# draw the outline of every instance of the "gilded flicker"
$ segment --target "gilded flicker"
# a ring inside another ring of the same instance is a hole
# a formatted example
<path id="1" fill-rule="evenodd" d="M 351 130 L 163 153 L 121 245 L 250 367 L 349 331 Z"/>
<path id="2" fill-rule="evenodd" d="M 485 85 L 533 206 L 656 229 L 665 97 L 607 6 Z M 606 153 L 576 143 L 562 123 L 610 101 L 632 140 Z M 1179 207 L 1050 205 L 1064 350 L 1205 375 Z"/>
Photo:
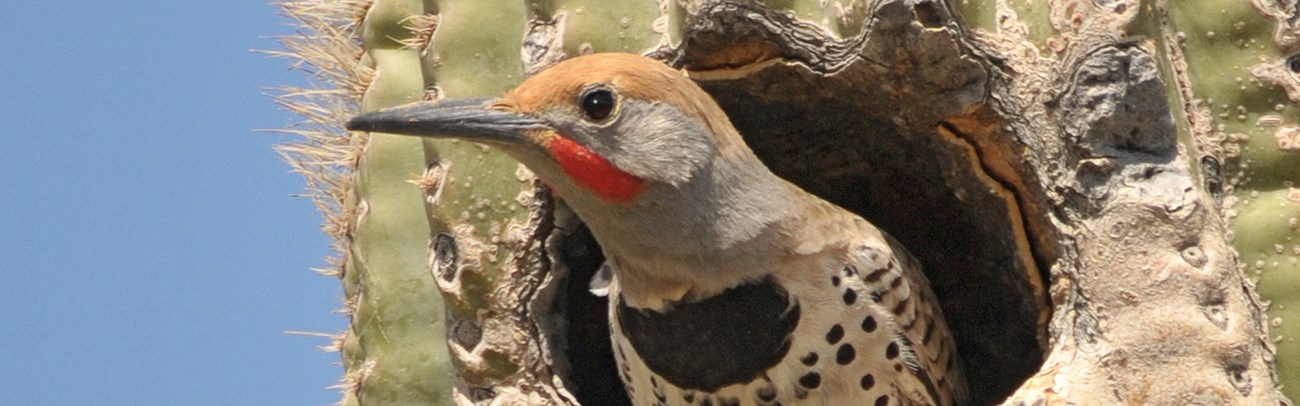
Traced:
<path id="1" fill-rule="evenodd" d="M 590 229 L 604 251 L 611 274 L 608 289 L 612 342 L 621 378 L 635 405 L 962 405 L 967 388 L 952 337 L 918 262 L 896 241 L 859 216 L 804 191 L 770 172 L 754 155 L 716 102 L 685 75 L 649 58 L 623 54 L 597 54 L 569 59 L 531 78 L 501 98 L 419 102 L 362 115 L 347 123 L 352 130 L 464 139 L 495 146 L 524 164 L 566 201 Z"/>

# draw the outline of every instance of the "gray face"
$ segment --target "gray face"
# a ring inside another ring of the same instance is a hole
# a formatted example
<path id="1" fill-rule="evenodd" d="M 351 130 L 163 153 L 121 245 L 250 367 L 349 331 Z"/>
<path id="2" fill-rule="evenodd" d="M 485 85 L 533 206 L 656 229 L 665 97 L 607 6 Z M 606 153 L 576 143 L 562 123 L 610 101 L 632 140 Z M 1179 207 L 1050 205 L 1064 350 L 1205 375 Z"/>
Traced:
<path id="1" fill-rule="evenodd" d="M 620 97 L 616 89 L 605 87 L 595 87 L 582 93 L 572 106 L 561 106 L 542 112 L 540 116 L 563 136 L 569 138 L 602 156 L 620 169 L 649 182 L 658 182 L 677 187 L 690 180 L 718 152 L 710 134 L 697 119 L 685 115 L 671 105 Z M 595 119 L 583 111 L 582 96 L 599 89 L 611 91 L 614 96 L 615 105 L 606 118 Z"/>

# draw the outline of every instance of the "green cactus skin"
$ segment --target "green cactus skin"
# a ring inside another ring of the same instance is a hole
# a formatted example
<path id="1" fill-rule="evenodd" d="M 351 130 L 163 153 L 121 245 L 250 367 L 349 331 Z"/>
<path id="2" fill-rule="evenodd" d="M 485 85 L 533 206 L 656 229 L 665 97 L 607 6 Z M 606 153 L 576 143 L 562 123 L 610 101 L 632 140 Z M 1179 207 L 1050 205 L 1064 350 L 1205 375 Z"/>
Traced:
<path id="1" fill-rule="evenodd" d="M 1211 123 L 1207 134 L 1221 150 L 1229 197 L 1224 200 L 1224 207 L 1234 232 L 1234 245 L 1247 274 L 1256 279 L 1259 295 L 1269 304 L 1268 317 L 1277 351 L 1279 381 L 1288 397 L 1300 400 L 1300 272 L 1300 235 L 1295 224 L 1300 212 L 1300 149 L 1282 150 L 1275 135 L 1284 128 L 1300 126 L 1300 110 L 1282 87 L 1253 73 L 1263 65 L 1284 65 L 1293 44 L 1280 44 L 1273 36 L 1279 22 L 1271 20 L 1249 1 L 1213 0 L 1194 2 L 1169 2 L 1170 21 L 1183 41 L 1189 77 L 1198 107 Z"/>
<path id="2" fill-rule="evenodd" d="M 518 272 L 510 258 L 514 251 L 528 249 L 515 244 L 524 238 L 502 238 L 512 230 L 527 224 L 532 213 L 528 206 L 534 186 L 530 175 L 520 173 L 520 164 L 496 150 L 466 142 L 422 139 L 424 158 L 434 170 L 426 172 L 426 208 L 431 235 L 455 247 L 454 251 L 434 246 L 430 263 L 457 261 L 453 268 L 435 270 L 434 274 L 442 290 L 455 331 L 450 344 L 458 355 L 457 399 L 462 399 L 480 388 L 491 388 L 498 379 L 506 379 L 525 368 L 526 361 L 503 356 L 511 348 L 513 332 L 508 328 L 488 323 L 479 312 L 496 313 L 499 309 L 493 301 L 502 302 L 500 288 L 513 282 L 508 275 Z M 519 40 L 523 35 L 527 11 L 521 1 L 434 1 L 431 8 L 436 11 L 436 27 L 422 53 L 422 72 L 441 98 L 492 97 L 507 91 L 523 79 Z"/>
<path id="3" fill-rule="evenodd" d="M 519 58 L 520 47 L 517 38 L 522 38 L 526 11 L 518 1 L 434 1 L 437 12 L 437 27 L 422 57 L 422 65 L 411 73 L 423 72 L 442 97 L 455 98 L 496 96 L 510 89 L 522 80 L 523 70 Z M 435 180 L 442 196 L 427 206 L 431 235 L 450 232 L 459 238 L 471 238 L 486 244 L 509 223 L 527 221 L 527 213 L 516 200 L 519 194 L 532 190 L 531 179 L 520 179 L 515 174 L 519 166 L 515 161 L 496 150 L 460 141 L 423 140 L 424 159 L 445 169 L 444 178 Z M 462 284 L 485 284 L 472 290 L 486 292 L 503 279 L 493 265 L 506 260 L 510 252 L 488 248 L 477 261 L 486 265 L 474 273 L 474 280 L 460 280 Z M 449 310 L 459 317 L 473 319 L 475 309 L 485 308 L 485 296 L 468 296 L 452 302 Z M 490 14 L 496 16 L 491 23 L 485 23 L 480 16 Z"/>
<path id="4" fill-rule="evenodd" d="M 420 191 L 409 183 L 424 171 L 424 158 L 420 139 L 384 134 L 357 135 L 365 144 L 353 174 L 353 187 L 347 201 L 356 214 L 344 268 L 344 290 L 353 320 L 344 342 L 343 359 L 350 387 L 345 390 L 344 404 L 423 405 L 445 403 L 451 398 L 451 374 L 448 351 L 444 343 L 443 307 L 427 266 L 428 236 Z M 424 5 L 414 0 L 379 0 L 372 3 L 362 19 L 361 38 L 366 53 L 362 62 L 373 70 L 373 78 L 360 101 L 362 112 L 421 100 L 424 90 L 418 52 L 407 45 L 414 37 L 410 17 L 424 14 Z"/>
<path id="5" fill-rule="evenodd" d="M 561 36 L 563 41 L 562 49 L 570 56 L 594 52 L 614 52 L 641 53 L 653 48 L 663 40 L 663 32 L 657 32 L 654 23 L 646 24 L 659 20 L 662 14 L 661 5 L 653 1 L 643 1 L 627 2 L 617 7 L 610 7 L 608 2 L 597 0 L 530 0 L 529 3 L 538 11 L 537 16 L 554 18 L 563 14 L 565 29 Z"/>

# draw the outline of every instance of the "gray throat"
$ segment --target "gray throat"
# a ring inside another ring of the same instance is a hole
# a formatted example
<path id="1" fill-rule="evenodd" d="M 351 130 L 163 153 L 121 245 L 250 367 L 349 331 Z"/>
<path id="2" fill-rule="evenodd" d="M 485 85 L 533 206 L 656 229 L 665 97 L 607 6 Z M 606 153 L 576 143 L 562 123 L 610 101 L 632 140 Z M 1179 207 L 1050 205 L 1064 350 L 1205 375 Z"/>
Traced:
<path id="1" fill-rule="evenodd" d="M 740 156 L 718 157 L 678 187 L 651 185 L 637 204 L 610 209 L 606 207 L 574 207 L 594 233 L 614 268 L 621 292 L 630 306 L 657 309 L 681 302 L 708 298 L 738 285 L 759 280 L 773 272 L 783 251 L 794 245 L 784 240 L 799 234 L 787 228 L 803 223 L 798 217 L 806 212 L 808 199 L 802 191 L 771 173 L 745 150 Z"/>

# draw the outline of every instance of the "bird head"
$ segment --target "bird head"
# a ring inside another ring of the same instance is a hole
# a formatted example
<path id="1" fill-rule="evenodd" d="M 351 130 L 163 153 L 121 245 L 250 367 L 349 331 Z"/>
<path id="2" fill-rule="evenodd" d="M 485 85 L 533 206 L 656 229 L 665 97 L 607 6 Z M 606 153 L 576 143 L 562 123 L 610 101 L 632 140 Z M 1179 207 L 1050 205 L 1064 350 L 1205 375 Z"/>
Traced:
<path id="1" fill-rule="evenodd" d="M 717 104 L 701 89 L 682 74 L 652 59 L 628 54 L 596 54 L 569 59 L 539 73 L 499 99 L 452 99 L 433 102 L 418 102 L 361 115 L 348 122 L 348 129 L 443 138 L 457 138 L 493 145 L 525 164 L 568 201 L 582 201 L 609 206 L 644 204 L 658 192 L 677 189 L 689 181 L 721 151 L 737 144 L 735 132 Z"/>
<path id="2" fill-rule="evenodd" d="M 765 248 L 732 249 L 769 230 L 775 218 L 798 209 L 790 201 L 792 187 L 775 177 L 758 161 L 713 99 L 682 73 L 649 58 L 625 54 L 596 54 L 568 59 L 532 77 L 502 97 L 493 99 L 459 99 L 419 102 L 363 114 L 348 122 L 347 129 L 474 141 L 494 146 L 526 165 L 572 207 L 594 233 L 608 257 L 621 265 L 621 277 L 630 280 L 643 275 L 643 285 L 672 290 L 645 295 L 673 299 L 690 289 L 716 291 L 751 276 L 719 269 L 727 265 L 740 269 Z M 648 270 L 638 276 L 629 267 Z"/>

